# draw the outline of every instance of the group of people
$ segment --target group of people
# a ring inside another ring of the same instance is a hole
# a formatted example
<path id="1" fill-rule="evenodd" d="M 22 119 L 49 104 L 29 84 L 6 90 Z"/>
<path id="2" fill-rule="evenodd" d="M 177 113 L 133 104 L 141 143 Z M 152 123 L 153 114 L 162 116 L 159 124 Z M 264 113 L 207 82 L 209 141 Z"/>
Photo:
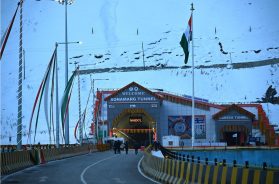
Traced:
<path id="1" fill-rule="evenodd" d="M 115 154 L 119 154 L 121 153 L 121 149 L 124 149 L 126 153 L 127 154 L 128 154 L 129 146 L 128 141 L 124 142 L 124 143 L 119 140 L 115 140 L 117 141 L 114 141 L 113 145 L 113 149 Z M 135 154 L 138 154 L 138 150 L 140 147 L 138 143 L 134 143 Z"/>
<path id="2" fill-rule="evenodd" d="M 121 148 L 122 150 L 125 146 L 126 148 L 126 145 L 127 145 L 127 149 L 128 148 L 128 144 L 125 144 L 124 144 L 119 140 L 115 140 L 117 141 L 114 141 L 113 145 L 114 153 L 116 154 L 120 154 L 121 152 Z M 127 150 L 126 152 L 128 152 Z"/>

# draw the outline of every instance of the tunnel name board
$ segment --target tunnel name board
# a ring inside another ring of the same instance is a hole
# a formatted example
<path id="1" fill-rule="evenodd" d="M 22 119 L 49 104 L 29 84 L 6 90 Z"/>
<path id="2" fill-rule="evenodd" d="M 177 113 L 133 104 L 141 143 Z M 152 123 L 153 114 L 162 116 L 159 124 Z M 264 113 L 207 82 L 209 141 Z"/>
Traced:
<path id="1" fill-rule="evenodd" d="M 136 103 L 134 102 L 141 103 L 156 102 L 157 100 L 156 98 L 143 90 L 136 86 L 132 86 L 127 89 L 123 91 L 116 96 L 111 98 L 110 101 L 112 103 L 124 103 L 122 102 L 131 103 L 129 102 Z"/>
<path id="2" fill-rule="evenodd" d="M 130 123 L 142 123 L 142 117 L 130 117 L 129 120 Z"/>
<path id="3" fill-rule="evenodd" d="M 218 119 L 220 120 L 248 120 L 250 119 L 246 116 L 240 115 L 225 115 L 227 116 L 223 116 Z"/>
<path id="4" fill-rule="evenodd" d="M 111 100 L 109 101 L 114 102 L 137 102 L 152 101 L 156 101 L 156 98 L 154 97 L 114 97 L 116 98 L 111 98 Z"/>

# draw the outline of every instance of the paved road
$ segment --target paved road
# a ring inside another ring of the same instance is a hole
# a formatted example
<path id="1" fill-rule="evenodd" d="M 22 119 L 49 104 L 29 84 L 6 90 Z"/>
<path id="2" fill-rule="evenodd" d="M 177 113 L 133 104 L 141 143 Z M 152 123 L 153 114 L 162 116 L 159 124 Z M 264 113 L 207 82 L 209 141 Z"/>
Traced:
<path id="1" fill-rule="evenodd" d="M 136 155 L 132 151 L 127 155 L 123 153 L 115 155 L 111 150 L 106 152 L 98 152 L 70 158 L 62 160 L 50 162 L 46 164 L 33 167 L 24 170 L 6 177 L 4 176 L 1 183 L 5 184 L 12 183 L 31 184 L 35 183 L 62 184 L 81 184 L 89 183 L 98 184 L 113 184 L 111 183 L 120 184 L 149 184 L 154 183 L 142 176 L 138 170 L 138 163 L 142 156 L 142 152 Z"/>

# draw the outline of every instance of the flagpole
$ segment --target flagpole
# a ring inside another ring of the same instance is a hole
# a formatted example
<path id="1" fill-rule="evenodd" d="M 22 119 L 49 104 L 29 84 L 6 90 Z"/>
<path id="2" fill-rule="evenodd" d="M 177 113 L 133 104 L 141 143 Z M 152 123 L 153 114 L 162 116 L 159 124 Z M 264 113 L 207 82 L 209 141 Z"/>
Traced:
<path id="1" fill-rule="evenodd" d="M 56 41 L 55 46 L 55 66 L 56 88 L 56 148 L 59 148 L 59 143 L 60 145 L 59 140 L 59 101 L 58 86 L 58 63 L 57 52 L 58 44 Z"/>
<path id="2" fill-rule="evenodd" d="M 193 10 L 194 12 L 193 2 L 191 5 L 191 19 L 192 17 L 191 24 L 191 33 L 190 37 L 191 35 L 192 45 L 192 148 L 194 147 L 195 137 L 195 111 L 194 107 L 195 109 L 194 92 L 194 46 L 193 29 Z"/>

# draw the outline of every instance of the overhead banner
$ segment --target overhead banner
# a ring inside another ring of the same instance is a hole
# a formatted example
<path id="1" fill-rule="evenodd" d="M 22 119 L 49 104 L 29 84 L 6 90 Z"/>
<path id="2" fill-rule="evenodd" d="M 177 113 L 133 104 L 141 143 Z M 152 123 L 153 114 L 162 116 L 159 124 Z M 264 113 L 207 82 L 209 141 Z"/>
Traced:
<path id="1" fill-rule="evenodd" d="M 192 135 L 192 117 L 190 116 L 168 116 L 168 133 L 169 135 L 173 135 L 180 136 L 181 139 L 191 139 Z M 206 128 L 205 115 L 197 115 L 199 116 L 195 116 L 195 139 L 205 139 L 206 137 Z"/>

